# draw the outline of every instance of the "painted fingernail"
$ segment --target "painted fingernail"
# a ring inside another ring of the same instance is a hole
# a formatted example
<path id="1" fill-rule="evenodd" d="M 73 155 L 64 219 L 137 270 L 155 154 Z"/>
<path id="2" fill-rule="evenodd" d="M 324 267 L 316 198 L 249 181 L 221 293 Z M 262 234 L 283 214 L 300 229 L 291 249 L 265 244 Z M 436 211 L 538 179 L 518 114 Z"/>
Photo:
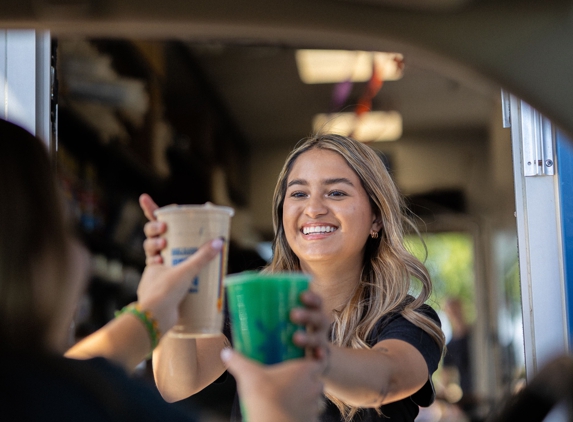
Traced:
<path id="1" fill-rule="evenodd" d="M 223 247 L 224 242 L 223 241 L 221 238 L 216 238 L 218 239 L 214 239 L 211 243 L 211 247 L 216 250 L 221 250 Z"/>
<path id="2" fill-rule="evenodd" d="M 220 353 L 220 356 L 223 362 L 226 363 L 231 359 L 232 355 L 233 352 L 232 352 L 231 348 L 223 348 Z"/>

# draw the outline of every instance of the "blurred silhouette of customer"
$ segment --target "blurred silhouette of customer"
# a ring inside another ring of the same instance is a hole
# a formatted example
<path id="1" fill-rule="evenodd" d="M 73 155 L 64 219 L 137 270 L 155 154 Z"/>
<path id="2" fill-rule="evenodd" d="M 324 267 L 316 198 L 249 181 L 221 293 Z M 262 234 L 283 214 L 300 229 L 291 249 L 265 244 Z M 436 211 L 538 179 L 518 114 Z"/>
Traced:
<path id="1" fill-rule="evenodd" d="M 487 419 L 487 422 L 541 422 L 546 420 L 551 411 L 559 407 L 561 412 L 550 420 L 573 421 L 573 358 L 569 353 L 555 357 L 543 365 L 537 374 L 528 381 L 527 385 L 518 392 L 508 397 L 498 405 Z"/>

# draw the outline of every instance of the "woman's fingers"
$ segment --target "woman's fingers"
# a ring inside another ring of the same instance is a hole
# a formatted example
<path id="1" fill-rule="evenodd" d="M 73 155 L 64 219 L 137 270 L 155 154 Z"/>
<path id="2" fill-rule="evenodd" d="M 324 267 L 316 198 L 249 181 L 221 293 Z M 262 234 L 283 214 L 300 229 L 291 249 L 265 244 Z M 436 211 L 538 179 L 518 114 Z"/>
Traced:
<path id="1" fill-rule="evenodd" d="M 293 342 L 298 346 L 312 351 L 313 356 L 320 359 L 323 355 L 322 349 L 328 346 L 328 322 L 325 316 L 323 316 L 319 311 L 309 311 L 305 309 L 298 308 L 291 311 L 291 319 L 297 324 L 306 326 L 306 330 L 300 330 L 295 332 L 293 336 Z"/>
<path id="2" fill-rule="evenodd" d="M 316 359 L 323 360 L 327 355 L 329 321 L 327 317 L 322 311 L 322 300 L 315 292 L 307 291 L 301 295 L 301 300 L 306 308 L 296 308 L 291 311 L 290 316 L 292 321 L 297 324 L 306 326 L 306 331 L 297 331 L 293 336 L 293 341 L 297 346 L 309 350 Z"/>
<path id="3" fill-rule="evenodd" d="M 302 331 L 296 331 L 293 336 L 293 342 L 298 346 L 302 348 L 310 348 L 312 349 L 322 347 L 325 343 L 322 335 L 300 330 Z"/>
<path id="4" fill-rule="evenodd" d="M 144 193 L 139 198 L 140 205 L 145 215 L 150 221 L 144 225 L 144 232 L 147 239 L 144 241 L 143 246 L 146 257 L 146 265 L 161 264 L 163 261 L 160 255 L 161 250 L 166 247 L 166 239 L 158 237 L 167 232 L 167 225 L 163 222 L 157 221 L 154 215 L 154 211 L 158 209 L 158 206 L 149 195 Z"/>
<path id="5" fill-rule="evenodd" d="M 151 221 L 155 221 L 156 219 L 154 215 L 154 211 L 159 208 L 158 206 L 149 195 L 144 193 L 144 194 L 140 195 L 139 199 L 139 203 L 146 217 Z"/>
<path id="6" fill-rule="evenodd" d="M 321 309 L 322 307 L 322 301 L 321 297 L 317 294 L 309 290 L 306 290 L 308 291 L 304 291 L 301 295 L 300 298 L 302 302 L 307 308 L 314 309 Z"/>
<path id="7" fill-rule="evenodd" d="M 165 233 L 167 228 L 165 222 L 157 221 L 150 221 L 144 225 L 144 232 L 147 237 L 154 237 L 159 236 Z"/>
<path id="8" fill-rule="evenodd" d="M 162 264 L 163 263 L 163 259 L 161 255 L 155 255 L 153 256 L 147 256 L 146 259 L 146 266 L 158 264 Z"/>
<path id="9" fill-rule="evenodd" d="M 302 325 L 310 325 L 316 330 L 322 330 L 327 328 L 329 324 L 327 317 L 322 311 L 322 300 L 320 296 L 309 290 L 302 292 L 300 298 L 305 308 L 296 308 L 291 310 L 290 317 L 293 322 Z"/>
<path id="10" fill-rule="evenodd" d="M 146 264 L 162 263 L 163 261 L 159 255 L 162 249 L 164 249 L 167 245 L 166 238 L 158 237 L 166 231 L 166 224 L 163 222 L 153 221 L 145 224 L 144 229 L 147 239 L 143 242 L 143 246 L 146 257 Z"/>
<path id="11" fill-rule="evenodd" d="M 316 309 L 317 310 L 302 308 L 296 308 L 291 310 L 290 315 L 292 323 L 293 322 L 300 325 L 306 325 L 311 327 L 315 330 L 319 330 L 321 331 L 326 330 L 329 324 L 326 316 L 320 310 Z"/>
<path id="12" fill-rule="evenodd" d="M 166 239 L 157 237 L 155 238 L 147 238 L 143 243 L 144 250 L 147 257 L 152 257 L 158 255 L 161 251 L 161 250 L 165 248 L 167 244 Z"/>

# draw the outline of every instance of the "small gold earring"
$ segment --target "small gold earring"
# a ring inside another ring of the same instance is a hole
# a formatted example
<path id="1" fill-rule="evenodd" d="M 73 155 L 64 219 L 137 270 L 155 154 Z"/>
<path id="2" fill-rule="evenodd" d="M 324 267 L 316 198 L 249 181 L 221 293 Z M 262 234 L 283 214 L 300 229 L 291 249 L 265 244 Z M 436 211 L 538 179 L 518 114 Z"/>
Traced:
<path id="1" fill-rule="evenodd" d="M 377 231 L 372 230 L 370 233 L 371 238 L 373 239 L 377 239 L 379 235 Z"/>

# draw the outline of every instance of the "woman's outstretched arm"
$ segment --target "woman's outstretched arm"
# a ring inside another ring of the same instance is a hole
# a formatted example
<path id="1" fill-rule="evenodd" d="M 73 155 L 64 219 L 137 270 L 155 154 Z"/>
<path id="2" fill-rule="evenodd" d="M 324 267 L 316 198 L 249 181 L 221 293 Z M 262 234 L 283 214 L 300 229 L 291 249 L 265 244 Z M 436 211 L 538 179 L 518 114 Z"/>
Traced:
<path id="1" fill-rule="evenodd" d="M 316 354 L 327 362 L 322 378 L 326 392 L 331 394 L 349 405 L 360 407 L 376 407 L 408 397 L 424 386 L 428 379 L 428 367 L 422 354 L 413 346 L 405 341 L 394 339 L 383 340 L 370 349 L 356 349 L 331 345 L 327 339 L 327 333 L 330 325 L 327 316 L 323 314 L 321 297 L 310 291 L 302 295 L 302 300 L 306 307 L 293 310 L 290 317 L 294 322 L 311 327 L 305 332 L 295 332 L 294 342 L 300 346 L 312 349 Z"/>
<path id="2" fill-rule="evenodd" d="M 329 345 L 330 363 L 322 378 L 325 384 L 325 391 L 340 399 L 350 405 L 361 407 L 376 407 L 408 397 L 424 386 L 428 379 L 428 367 L 421 353 L 413 346 L 402 340 L 389 339 L 380 342 L 371 349 L 354 349 Z"/>

